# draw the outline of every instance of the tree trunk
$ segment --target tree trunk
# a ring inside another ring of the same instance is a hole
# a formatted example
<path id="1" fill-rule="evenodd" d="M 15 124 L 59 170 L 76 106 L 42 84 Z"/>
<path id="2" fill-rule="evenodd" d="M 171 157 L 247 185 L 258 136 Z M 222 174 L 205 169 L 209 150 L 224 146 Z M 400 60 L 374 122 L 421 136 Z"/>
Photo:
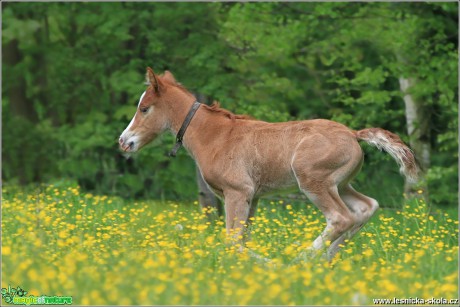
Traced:
<path id="1" fill-rule="evenodd" d="M 36 94 L 35 98 L 44 108 L 46 110 L 44 116 L 49 119 L 50 119 L 53 126 L 59 126 L 61 124 L 61 119 L 59 113 L 60 108 L 50 99 L 50 92 L 48 88 L 48 57 L 47 51 L 49 47 L 50 36 L 49 31 L 49 23 L 47 14 L 45 12 L 41 18 L 42 27 L 35 33 L 35 38 L 38 46 L 40 46 L 38 52 L 35 53 L 36 65 L 34 65 L 34 76 L 37 76 L 35 81 L 39 86 L 39 90 Z M 68 112 L 71 116 L 74 112 Z"/>
<path id="2" fill-rule="evenodd" d="M 426 172 L 430 165 L 431 148 L 430 141 L 430 117 L 428 112 L 419 101 L 417 101 L 411 93 L 411 88 L 415 85 L 416 81 L 412 78 L 399 77 L 399 82 L 405 104 L 405 110 L 408 134 L 410 139 L 410 145 L 415 154 L 422 169 L 422 174 Z M 410 194 L 414 193 L 415 184 L 410 184 L 406 182 L 405 187 L 405 192 Z M 427 193 L 425 185 L 422 190 Z M 416 184 L 419 186 L 420 182 Z"/>
<path id="3" fill-rule="evenodd" d="M 213 220 L 223 215 L 223 210 L 222 205 L 220 201 L 216 196 L 209 188 L 204 180 L 198 167 L 196 167 L 196 175 L 199 191 L 199 202 L 201 207 L 203 211 L 210 220 Z"/>
<path id="4" fill-rule="evenodd" d="M 10 83 L 11 85 L 8 89 L 9 110 L 10 110 L 12 116 L 19 116 L 24 118 L 33 123 L 37 123 L 38 117 L 33 106 L 33 105 L 26 95 L 26 82 L 24 74 L 15 72 L 13 75 L 9 75 L 9 78 L 13 78 Z M 11 71 L 18 70 L 14 67 L 23 61 L 23 56 L 18 46 L 19 44 L 18 40 L 14 39 L 7 43 L 3 50 L 3 63 L 9 66 Z"/>
<path id="5" fill-rule="evenodd" d="M 26 80 L 23 72 L 18 72 L 17 65 L 23 62 L 23 55 L 20 49 L 18 40 L 14 39 L 3 46 L 3 57 L 2 62 L 9 72 L 8 76 L 10 79 L 8 83 L 7 93 L 8 99 L 8 111 L 2 110 L 7 114 L 2 114 L 2 117 L 8 117 L 9 120 L 13 121 L 19 126 L 22 131 L 28 128 L 32 129 L 38 118 L 37 114 L 31 100 L 26 96 L 27 88 Z M 22 149 L 14 158 L 16 164 L 15 175 L 18 179 L 20 184 L 24 185 L 34 178 L 39 178 L 38 174 L 31 174 L 27 167 L 31 164 L 24 161 L 28 159 L 27 147 Z M 3 156 L 6 162 L 11 163 L 8 158 L 12 158 L 11 153 L 8 154 L 4 153 Z"/>

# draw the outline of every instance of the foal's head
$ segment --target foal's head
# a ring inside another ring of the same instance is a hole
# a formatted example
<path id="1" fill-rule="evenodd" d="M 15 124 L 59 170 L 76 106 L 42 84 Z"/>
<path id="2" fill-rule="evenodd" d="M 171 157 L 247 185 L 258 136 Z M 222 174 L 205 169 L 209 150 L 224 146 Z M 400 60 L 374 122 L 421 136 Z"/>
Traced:
<path id="1" fill-rule="evenodd" d="M 126 129 L 124 130 L 119 139 L 120 149 L 127 153 L 135 152 L 156 138 L 160 134 L 170 127 L 169 119 L 166 115 L 177 98 L 177 93 L 180 86 L 175 80 L 172 74 L 168 70 L 162 75 L 156 75 L 150 67 L 147 67 L 146 82 L 148 86 L 145 92 L 141 95 L 136 113 Z"/>

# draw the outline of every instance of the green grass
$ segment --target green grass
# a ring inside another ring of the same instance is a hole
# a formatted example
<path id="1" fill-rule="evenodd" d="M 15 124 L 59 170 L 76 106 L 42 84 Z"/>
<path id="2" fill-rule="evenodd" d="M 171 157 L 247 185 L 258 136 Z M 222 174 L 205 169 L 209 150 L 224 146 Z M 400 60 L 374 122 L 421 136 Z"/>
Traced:
<path id="1" fill-rule="evenodd" d="M 408 199 L 400 209 L 381 209 L 352 241 L 346 245 L 331 263 L 316 258 L 293 264 L 293 259 L 303 250 L 308 247 L 324 226 L 324 218 L 312 205 L 306 204 L 266 201 L 261 204 L 252 228 L 252 241 L 247 245 L 257 253 L 273 260 L 269 263 L 263 263 L 227 243 L 223 220 L 211 223 L 206 220 L 197 203 L 147 202 L 126 201 L 108 196 L 98 196 L 84 193 L 76 185 L 62 184 L 58 185 L 45 185 L 27 192 L 13 186 L 4 187 L 2 198 L 2 288 L 21 286 L 29 295 L 72 296 L 74 305 L 120 305 L 124 304 L 165 305 L 253 305 L 373 304 L 372 298 L 455 298 L 458 292 L 458 229 L 457 208 L 451 208 L 449 212 L 433 210 L 422 200 Z"/>

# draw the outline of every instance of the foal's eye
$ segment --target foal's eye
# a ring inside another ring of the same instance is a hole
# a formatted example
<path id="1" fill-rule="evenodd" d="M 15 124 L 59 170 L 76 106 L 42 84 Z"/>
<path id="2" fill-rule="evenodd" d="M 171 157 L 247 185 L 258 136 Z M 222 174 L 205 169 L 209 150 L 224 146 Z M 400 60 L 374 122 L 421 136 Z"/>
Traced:
<path id="1" fill-rule="evenodd" d="M 144 107 L 140 109 L 141 113 L 146 114 L 149 108 L 150 107 Z"/>

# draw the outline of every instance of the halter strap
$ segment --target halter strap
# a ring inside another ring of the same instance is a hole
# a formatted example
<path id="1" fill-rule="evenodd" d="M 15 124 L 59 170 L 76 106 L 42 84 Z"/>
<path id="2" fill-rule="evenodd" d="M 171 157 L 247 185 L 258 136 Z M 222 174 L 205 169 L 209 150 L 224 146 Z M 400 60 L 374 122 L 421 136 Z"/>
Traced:
<path id="1" fill-rule="evenodd" d="M 183 137 L 185 133 L 187 128 L 196 112 L 200 106 L 201 104 L 197 101 L 196 100 L 190 109 L 179 130 L 176 137 L 176 143 L 173 148 L 168 155 L 171 157 L 175 157 L 177 152 L 180 148 L 182 145 L 183 141 Z"/>

